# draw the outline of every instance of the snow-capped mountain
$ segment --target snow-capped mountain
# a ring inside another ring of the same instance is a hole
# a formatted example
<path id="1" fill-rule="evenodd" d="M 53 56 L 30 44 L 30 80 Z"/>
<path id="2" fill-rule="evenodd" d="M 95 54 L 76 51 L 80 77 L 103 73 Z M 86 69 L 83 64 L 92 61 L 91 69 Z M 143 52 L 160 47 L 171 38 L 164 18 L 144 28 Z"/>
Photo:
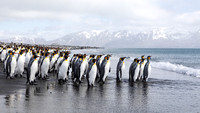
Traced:
<path id="1" fill-rule="evenodd" d="M 1 39 L 0 41 L 7 42 L 27 43 L 30 44 L 52 44 L 56 45 L 57 44 L 62 45 L 83 46 L 93 46 L 104 47 L 108 47 L 121 48 L 119 47 L 128 48 L 179 48 L 200 48 L 200 43 L 199 45 L 200 39 L 200 30 L 199 30 L 192 32 L 183 32 L 172 30 L 167 30 L 163 28 L 157 28 L 150 31 L 137 32 L 133 31 L 124 30 L 118 31 L 98 30 L 84 31 L 72 33 L 66 35 L 60 38 L 54 40 L 46 41 L 45 39 L 39 38 L 28 38 L 24 36 L 18 36 L 8 39 Z"/>
<path id="2" fill-rule="evenodd" d="M 200 39 L 200 33 L 199 31 L 193 32 L 186 32 L 188 33 L 182 32 L 170 32 L 164 31 L 166 30 L 162 28 L 158 28 L 147 32 L 141 32 L 127 31 L 128 30 L 109 32 L 111 31 L 104 30 L 96 31 L 98 30 L 86 31 L 78 32 L 69 34 L 65 36 L 55 40 L 50 41 L 47 43 L 56 43 L 66 45 L 88 46 L 92 46 L 111 47 L 137 47 L 141 48 L 154 47 L 162 47 L 166 48 L 171 47 L 177 48 L 175 47 L 189 47 L 187 48 L 194 47 L 200 47 L 200 45 L 196 42 L 198 41 L 199 43 Z"/>
<path id="3" fill-rule="evenodd" d="M 5 40 L 5 38 L 0 40 L 1 41 L 8 43 L 12 42 L 16 43 L 20 43 L 33 44 L 46 44 L 46 40 L 42 38 L 30 38 L 23 36 L 17 36 L 10 38 L 6 38 Z"/>

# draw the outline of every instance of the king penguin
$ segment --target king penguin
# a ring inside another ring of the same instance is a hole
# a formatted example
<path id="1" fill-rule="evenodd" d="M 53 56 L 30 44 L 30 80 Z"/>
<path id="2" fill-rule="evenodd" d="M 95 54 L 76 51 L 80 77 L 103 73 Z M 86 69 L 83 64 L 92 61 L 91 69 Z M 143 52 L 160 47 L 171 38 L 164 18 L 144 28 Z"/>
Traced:
<path id="1" fill-rule="evenodd" d="M 15 73 L 16 77 L 18 75 L 20 75 L 21 78 L 22 76 L 24 71 L 25 57 L 25 50 L 20 50 L 19 54 L 17 58 L 17 64 Z"/>
<path id="2" fill-rule="evenodd" d="M 38 62 L 37 57 L 39 57 L 35 54 L 34 53 L 28 64 L 27 71 L 27 82 L 25 82 L 31 85 L 33 85 L 35 82 L 35 77 L 38 70 Z"/>
<path id="3" fill-rule="evenodd" d="M 145 55 L 141 56 L 140 66 L 140 70 L 137 80 L 140 81 L 142 80 L 144 68 L 145 64 L 145 60 L 144 56 Z"/>
<path id="4" fill-rule="evenodd" d="M 140 60 L 136 58 L 135 58 L 133 62 L 130 66 L 129 71 L 129 81 L 131 82 L 135 82 L 136 81 L 139 74 L 140 66 L 139 62 Z"/>
<path id="5" fill-rule="evenodd" d="M 147 59 L 147 61 L 144 67 L 143 80 L 145 83 L 147 81 L 149 76 L 150 76 L 151 72 L 151 67 L 150 62 L 151 56 L 148 56 Z"/>
<path id="6" fill-rule="evenodd" d="M 14 53 L 15 52 L 11 52 L 11 55 L 8 57 L 6 65 L 6 69 L 7 77 L 5 78 L 11 77 L 9 78 L 13 78 L 16 66 L 16 59 Z"/>
<path id="7" fill-rule="evenodd" d="M 117 65 L 116 74 L 116 78 L 117 82 L 121 82 L 122 78 L 122 72 L 124 71 L 125 67 L 124 59 L 127 57 L 121 57 L 119 60 L 118 64 Z"/>
<path id="8" fill-rule="evenodd" d="M 58 80 L 59 84 L 63 84 L 62 83 L 67 81 L 68 80 L 67 71 L 68 73 L 68 68 L 70 63 L 69 62 L 68 55 L 66 54 L 63 59 L 60 63 L 58 67 L 59 67 L 58 70 Z"/>
<path id="9" fill-rule="evenodd" d="M 100 70 L 100 77 L 99 82 L 103 82 L 104 84 L 106 77 L 107 79 L 108 74 L 111 70 L 110 65 L 110 57 L 112 56 L 108 55 L 106 56 L 105 56 L 103 61 L 102 62 Z"/>
<path id="10" fill-rule="evenodd" d="M 50 63 L 49 52 L 46 52 L 44 57 L 41 63 L 41 77 L 42 79 L 46 79 L 48 75 L 48 72 Z"/>
<path id="11" fill-rule="evenodd" d="M 103 60 L 102 59 L 102 55 L 98 55 L 96 59 L 97 71 L 97 76 L 99 79 L 100 75 L 100 67 Z"/>
<path id="12" fill-rule="evenodd" d="M 90 63 L 88 67 L 88 71 L 86 77 L 88 82 L 88 86 L 94 86 L 94 84 L 97 74 L 97 68 L 96 63 L 96 59 L 92 59 L 92 62 Z"/>

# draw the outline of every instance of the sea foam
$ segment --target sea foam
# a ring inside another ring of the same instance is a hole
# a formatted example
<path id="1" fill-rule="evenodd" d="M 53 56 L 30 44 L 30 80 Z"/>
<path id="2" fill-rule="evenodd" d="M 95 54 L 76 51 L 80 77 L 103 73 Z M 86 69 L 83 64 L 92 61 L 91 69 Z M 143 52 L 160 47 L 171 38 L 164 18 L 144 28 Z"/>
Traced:
<path id="1" fill-rule="evenodd" d="M 198 77 L 200 77 L 200 69 L 197 69 L 193 68 L 178 64 L 174 64 L 169 62 L 153 62 L 151 63 L 152 67 L 164 70 L 171 71 L 182 74 L 187 75 Z"/>

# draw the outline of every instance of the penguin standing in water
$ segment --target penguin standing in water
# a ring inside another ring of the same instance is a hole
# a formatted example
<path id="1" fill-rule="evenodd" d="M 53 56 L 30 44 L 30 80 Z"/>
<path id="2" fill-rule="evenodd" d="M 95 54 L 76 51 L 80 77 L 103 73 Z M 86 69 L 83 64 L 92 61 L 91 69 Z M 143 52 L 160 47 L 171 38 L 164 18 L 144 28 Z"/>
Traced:
<path id="1" fill-rule="evenodd" d="M 41 72 L 40 70 L 41 74 L 41 78 L 43 79 L 46 79 L 48 75 L 48 72 L 50 63 L 49 52 L 46 52 L 43 59 L 41 63 Z"/>
<path id="2" fill-rule="evenodd" d="M 100 78 L 99 82 L 103 82 L 104 84 L 106 77 L 107 79 L 108 74 L 111 70 L 110 65 L 110 55 L 106 55 L 108 56 L 105 56 L 103 61 L 102 62 L 100 70 Z"/>
<path id="3" fill-rule="evenodd" d="M 102 55 L 98 55 L 96 59 L 97 71 L 97 76 L 99 79 L 100 75 L 100 67 L 103 60 L 102 59 Z"/>
<path id="4" fill-rule="evenodd" d="M 3 48 L 2 52 L 1 50 L 1 61 L 4 62 L 6 58 L 6 52 L 7 54 L 6 48 Z"/>
<path id="5" fill-rule="evenodd" d="M 25 57 L 25 50 L 21 50 L 19 53 L 18 57 L 17 58 L 17 64 L 15 73 L 16 77 L 18 75 L 20 75 L 21 78 L 22 76 L 24 71 Z"/>
<path id="6" fill-rule="evenodd" d="M 38 59 L 37 61 L 38 56 L 35 54 L 34 53 L 28 64 L 27 71 L 27 82 L 25 82 L 31 85 L 32 85 L 36 82 L 35 79 L 36 74 L 38 70 Z"/>
<path id="7" fill-rule="evenodd" d="M 142 80 L 144 68 L 145 64 L 145 60 L 144 56 L 145 55 L 141 56 L 140 66 L 140 70 L 137 80 L 140 81 Z"/>
<path id="8" fill-rule="evenodd" d="M 136 58 L 135 58 L 133 63 L 130 65 L 129 72 L 129 81 L 131 82 L 135 82 L 137 79 L 139 74 L 140 68 L 139 60 L 140 62 L 140 60 Z"/>
<path id="9" fill-rule="evenodd" d="M 94 86 L 94 84 L 97 74 L 97 68 L 96 63 L 96 59 L 92 59 L 92 60 L 88 67 L 88 71 L 86 77 L 88 82 L 88 86 Z"/>
<path id="10" fill-rule="evenodd" d="M 12 79 L 13 78 L 16 66 L 16 59 L 14 53 L 15 52 L 11 52 L 11 53 L 8 58 L 7 61 L 6 65 L 6 69 L 7 77 L 6 78 L 10 77 Z"/>
<path id="11" fill-rule="evenodd" d="M 58 52 L 57 54 L 58 51 L 54 51 L 51 57 L 50 58 L 50 64 L 49 71 L 52 72 L 55 68 L 55 64 L 57 60 L 58 56 Z"/>
<path id="12" fill-rule="evenodd" d="M 147 59 L 147 61 L 144 67 L 143 80 L 145 83 L 147 81 L 149 76 L 151 73 L 151 67 L 150 62 L 151 56 L 148 56 Z"/>
<path id="13" fill-rule="evenodd" d="M 63 84 L 62 83 L 67 81 L 68 80 L 67 71 L 68 73 L 68 68 L 70 63 L 68 59 L 68 56 L 67 53 L 64 57 L 64 58 L 60 63 L 58 67 L 59 67 L 58 70 L 58 80 L 59 84 Z"/>
<path id="14" fill-rule="evenodd" d="M 8 53 L 6 55 L 4 62 L 4 72 L 6 72 L 6 69 L 7 61 L 9 57 L 12 53 L 12 50 L 8 51 Z"/>
<path id="15" fill-rule="evenodd" d="M 25 68 L 29 67 L 28 66 L 28 64 L 31 58 L 31 54 L 30 49 L 26 49 L 25 62 Z"/>
<path id="16" fill-rule="evenodd" d="M 72 69 L 71 74 L 73 80 L 75 76 L 75 64 L 78 58 L 78 54 L 74 54 L 73 57 L 70 62 L 70 66 Z"/>
<path id="17" fill-rule="evenodd" d="M 122 78 L 122 73 L 125 68 L 125 66 L 124 59 L 127 57 L 121 57 L 119 60 L 118 64 L 117 65 L 116 74 L 116 78 L 117 82 L 121 82 Z"/>

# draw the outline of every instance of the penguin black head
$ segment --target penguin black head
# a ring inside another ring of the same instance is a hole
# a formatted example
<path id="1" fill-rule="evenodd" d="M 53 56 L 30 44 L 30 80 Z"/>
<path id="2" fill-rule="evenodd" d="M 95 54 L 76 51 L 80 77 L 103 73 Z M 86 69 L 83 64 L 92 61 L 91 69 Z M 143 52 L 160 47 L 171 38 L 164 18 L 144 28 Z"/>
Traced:
<path id="1" fill-rule="evenodd" d="M 51 53 L 47 52 L 45 53 L 45 57 L 49 56 L 49 54 Z"/>
<path id="2" fill-rule="evenodd" d="M 107 55 L 107 60 L 109 60 L 111 56 L 112 55 Z"/>
<path id="3" fill-rule="evenodd" d="M 60 52 L 59 55 L 62 56 L 63 56 L 63 52 Z"/>
<path id="4" fill-rule="evenodd" d="M 97 55 L 90 55 L 90 58 L 93 58 Z"/>
<path id="5" fill-rule="evenodd" d="M 44 52 L 42 50 L 40 54 L 42 55 L 40 56 L 44 56 Z"/>
<path id="6" fill-rule="evenodd" d="M 69 56 L 65 54 L 64 58 L 67 59 L 68 59 Z"/>
<path id="7" fill-rule="evenodd" d="M 143 56 L 142 54 L 141 59 L 144 59 L 144 55 Z"/>
<path id="8" fill-rule="evenodd" d="M 85 54 L 83 56 L 85 59 L 87 55 Z"/>
<path id="9" fill-rule="evenodd" d="M 147 59 L 150 60 L 151 58 L 151 56 L 148 56 Z"/>
<path id="10" fill-rule="evenodd" d="M 126 57 L 120 57 L 119 61 L 120 60 L 123 61 Z"/>
<path id="11" fill-rule="evenodd" d="M 36 55 L 38 54 L 33 54 L 33 58 L 37 59 L 35 58 L 40 57 Z"/>
<path id="12" fill-rule="evenodd" d="M 66 51 L 65 54 L 68 55 L 72 52 L 69 51 Z"/>
<path id="13" fill-rule="evenodd" d="M 95 63 L 96 61 L 96 59 L 92 59 L 92 62 Z"/>

